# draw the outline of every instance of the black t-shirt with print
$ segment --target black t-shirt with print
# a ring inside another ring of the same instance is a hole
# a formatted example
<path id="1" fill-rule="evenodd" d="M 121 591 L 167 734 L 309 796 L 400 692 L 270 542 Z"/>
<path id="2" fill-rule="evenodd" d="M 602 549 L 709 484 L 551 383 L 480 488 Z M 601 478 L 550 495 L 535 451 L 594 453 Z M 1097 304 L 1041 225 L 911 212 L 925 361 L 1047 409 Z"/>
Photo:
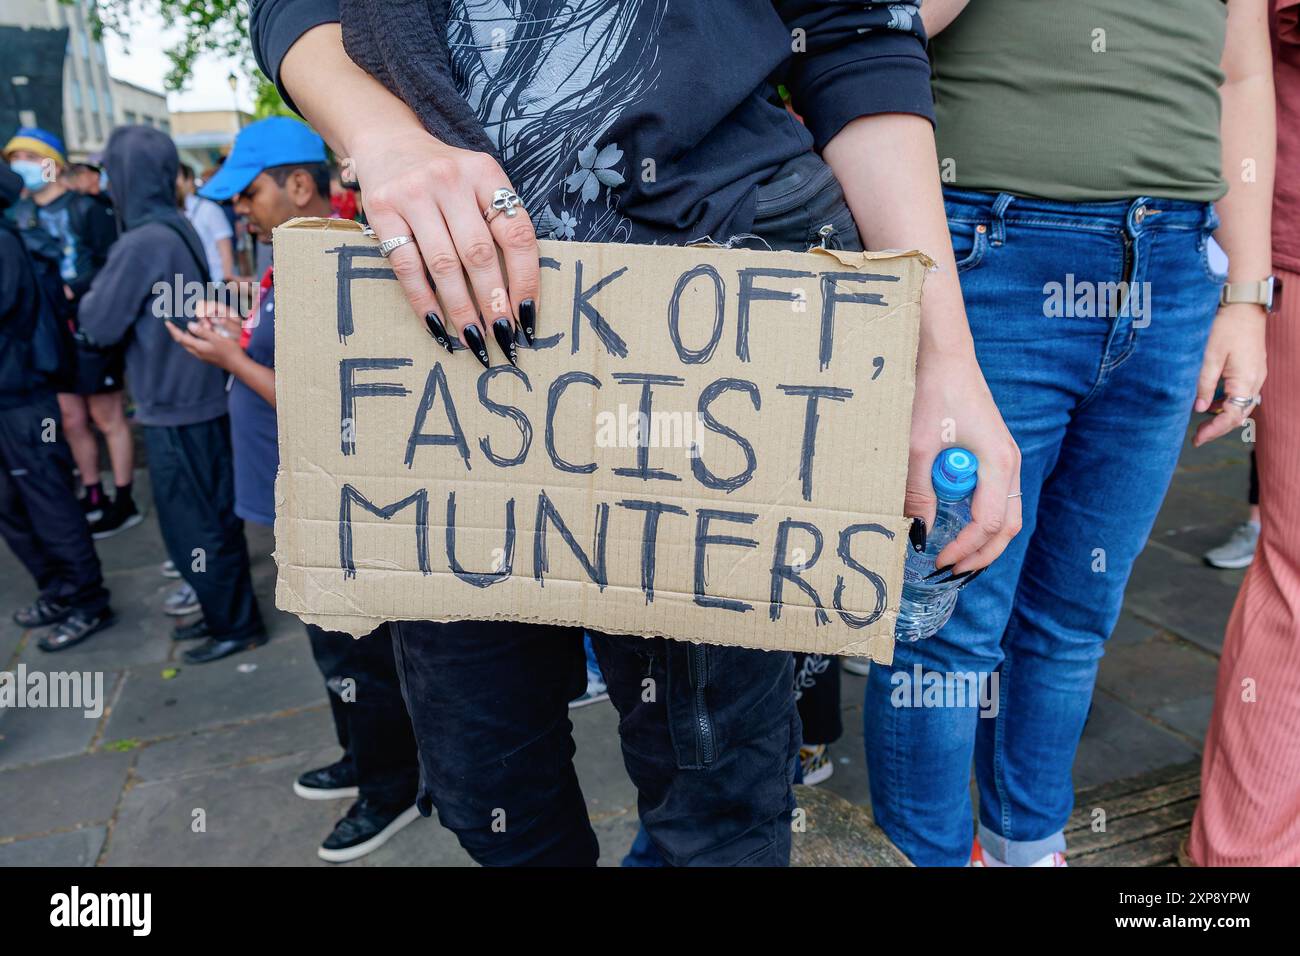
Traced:
<path id="1" fill-rule="evenodd" d="M 858 116 L 891 111 L 933 117 L 924 32 L 916 4 L 816 0 L 451 0 L 447 36 L 456 84 L 482 122 L 541 237 L 588 241 L 687 242 L 708 236 L 718 241 L 750 231 L 755 190 L 786 161 L 823 145 Z M 338 0 L 253 0 L 250 28 L 260 64 L 278 82 L 279 62 L 293 42 L 314 25 L 338 20 Z M 785 84 L 801 122 L 783 106 L 776 84 Z"/>

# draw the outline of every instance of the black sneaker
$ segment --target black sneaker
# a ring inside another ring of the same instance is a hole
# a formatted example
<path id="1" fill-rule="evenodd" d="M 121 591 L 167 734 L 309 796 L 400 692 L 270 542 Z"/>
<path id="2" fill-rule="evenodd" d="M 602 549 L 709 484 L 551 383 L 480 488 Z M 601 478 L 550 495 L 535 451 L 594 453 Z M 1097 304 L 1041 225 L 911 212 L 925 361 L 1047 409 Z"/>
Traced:
<path id="1" fill-rule="evenodd" d="M 206 621 L 203 617 L 187 625 L 175 626 L 172 631 L 172 640 L 177 641 L 199 640 L 210 636 Z"/>
<path id="2" fill-rule="evenodd" d="M 118 496 L 105 505 L 101 518 L 90 522 L 90 528 L 93 539 L 100 540 L 107 538 L 140 524 L 144 519 L 136 507 L 134 501 L 128 498 L 124 501 Z"/>
<path id="3" fill-rule="evenodd" d="M 107 608 L 94 615 L 79 610 L 73 611 L 59 624 L 37 642 L 38 648 L 45 652 L 52 653 L 68 649 L 79 644 L 95 633 L 112 625 L 116 620 L 114 613 Z"/>
<path id="4" fill-rule="evenodd" d="M 217 640 L 209 636 L 203 643 L 184 652 L 181 659 L 186 663 L 194 665 L 217 661 L 241 651 L 253 649 L 267 643 L 268 637 L 264 631 L 247 638 Z"/>
<path id="5" fill-rule="evenodd" d="M 95 499 L 90 494 L 85 494 L 79 500 L 84 516 L 89 524 L 102 519 L 108 504 L 107 498 L 101 494 Z"/>
<path id="6" fill-rule="evenodd" d="M 293 784 L 294 793 L 305 799 L 314 800 L 326 800 L 347 798 L 356 799 L 359 795 L 356 769 L 350 761 L 341 760 L 333 764 L 305 772 Z"/>
<path id="7" fill-rule="evenodd" d="M 398 809 L 382 808 L 360 798 L 337 825 L 318 850 L 318 856 L 325 861 L 339 863 L 357 859 L 377 849 L 403 828 L 419 817 L 419 810 L 414 806 Z"/>
<path id="8" fill-rule="evenodd" d="M 72 611 L 72 607 L 39 596 L 32 605 L 14 612 L 13 619 L 18 625 L 24 628 L 33 628 L 46 626 L 57 623 L 67 618 Z"/>

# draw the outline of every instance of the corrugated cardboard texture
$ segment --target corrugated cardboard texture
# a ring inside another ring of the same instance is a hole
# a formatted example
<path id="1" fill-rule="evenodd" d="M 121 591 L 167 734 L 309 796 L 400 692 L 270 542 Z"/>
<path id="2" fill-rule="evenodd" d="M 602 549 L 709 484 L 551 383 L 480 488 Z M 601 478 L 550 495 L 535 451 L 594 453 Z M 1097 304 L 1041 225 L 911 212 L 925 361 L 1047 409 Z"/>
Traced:
<path id="1" fill-rule="evenodd" d="M 574 624 L 602 631 L 763 648 L 866 655 L 889 662 L 907 530 L 902 514 L 922 278 L 929 261 L 919 254 L 792 253 L 544 242 L 537 348 L 520 347 L 518 376 L 491 343 L 494 369 L 486 373 L 467 351 L 448 355 L 412 313 L 372 239 L 347 222 L 298 219 L 275 232 L 280 468 L 277 485 L 277 606 L 319 625 L 363 635 L 380 620 L 509 620 Z M 650 384 L 650 416 L 641 419 L 647 375 L 670 377 Z"/>

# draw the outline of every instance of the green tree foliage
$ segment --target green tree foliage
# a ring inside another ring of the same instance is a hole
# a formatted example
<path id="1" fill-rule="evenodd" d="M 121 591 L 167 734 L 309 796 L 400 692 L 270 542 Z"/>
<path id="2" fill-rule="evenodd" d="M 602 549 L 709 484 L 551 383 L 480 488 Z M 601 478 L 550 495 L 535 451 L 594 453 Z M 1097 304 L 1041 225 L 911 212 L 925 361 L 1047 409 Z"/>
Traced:
<path id="1" fill-rule="evenodd" d="M 258 117 L 289 113 L 274 85 L 256 68 L 248 33 L 248 6 L 246 0 L 97 0 L 86 5 L 89 24 L 97 39 L 107 32 L 119 35 L 129 51 L 132 26 L 143 16 L 155 17 L 180 34 L 175 45 L 165 52 L 170 65 L 163 84 L 168 91 L 181 91 L 191 79 L 196 61 L 204 54 L 212 54 L 236 62 L 239 71 L 249 78 L 254 85 L 255 111 Z M 59 0 L 66 5 L 75 0 Z"/>

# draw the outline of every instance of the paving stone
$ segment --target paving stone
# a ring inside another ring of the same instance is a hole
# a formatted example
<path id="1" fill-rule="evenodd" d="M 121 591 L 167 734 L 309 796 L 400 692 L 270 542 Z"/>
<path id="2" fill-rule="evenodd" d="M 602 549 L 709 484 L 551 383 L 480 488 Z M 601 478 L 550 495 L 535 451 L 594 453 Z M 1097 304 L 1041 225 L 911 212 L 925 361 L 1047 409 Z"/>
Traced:
<path id="1" fill-rule="evenodd" d="M 0 622 L 0 670 L 11 669 L 12 665 L 25 632 L 6 616 Z M 6 608 L 11 607 L 7 603 Z"/>
<path id="2" fill-rule="evenodd" d="M 124 795 L 104 862 L 112 866 L 163 865 L 225 865 L 280 866 L 327 865 L 316 856 L 316 848 L 347 810 L 348 801 L 308 801 L 295 796 L 291 788 L 292 780 L 303 771 L 337 757 L 337 751 L 320 751 L 278 758 L 246 766 L 222 768 L 203 773 L 140 783 Z M 453 836 L 438 827 L 416 822 L 394 838 L 371 862 L 391 860 L 428 865 L 451 865 L 468 860 Z M 194 810 L 205 810 L 206 832 L 193 832 Z"/>
<path id="3" fill-rule="evenodd" d="M 0 844 L 0 868 L 13 867 L 82 867 L 94 865 L 107 837 L 107 828 L 103 826 L 91 826 L 75 830 L 22 840 L 6 844 Z"/>
<path id="4" fill-rule="evenodd" d="M 109 741 L 130 738 L 145 740 L 202 728 L 226 724 L 321 703 L 323 692 L 320 675 L 313 662 L 305 632 L 299 631 L 296 637 L 279 638 L 255 650 L 242 652 L 220 661 L 196 666 L 177 664 L 175 677 L 164 679 L 162 666 L 132 668 L 127 672 L 124 685 L 108 721 L 104 737 Z M 254 664 L 252 672 L 240 670 Z"/>
<path id="5" fill-rule="evenodd" d="M 863 810 L 828 790 L 818 787 L 798 786 L 796 790 L 797 807 L 803 812 L 803 828 L 793 832 L 791 865 L 804 867 L 823 866 L 908 867 L 910 863 Z"/>
<path id="6" fill-rule="evenodd" d="M 625 769 L 618 731 L 618 715 L 612 704 L 606 701 L 589 705 L 570 712 L 577 749 L 574 761 L 580 784 L 588 805 L 588 811 L 594 825 L 605 819 L 620 817 L 630 812 L 635 818 L 637 793 Z"/>
<path id="7" fill-rule="evenodd" d="M 1230 499 L 1217 494 L 1211 494 L 1179 483 L 1171 488 L 1152 533 L 1152 538 L 1164 545 L 1200 561 L 1206 551 L 1223 543 L 1237 526 L 1249 517 L 1249 505 L 1244 491 L 1237 499 Z M 1232 469 L 1233 477 L 1240 477 L 1237 469 Z"/>
<path id="8" fill-rule="evenodd" d="M 1078 789 L 1137 774 L 1152 769 L 1195 759 L 1198 753 L 1181 738 L 1144 719 L 1126 706 L 1103 693 L 1094 695 L 1093 710 L 1073 767 L 1074 786 Z"/>
<path id="9" fill-rule="evenodd" d="M 862 703 L 867 679 L 842 671 L 841 690 L 843 736 L 829 747 L 829 753 L 834 765 L 833 775 L 817 789 L 827 789 L 870 813 L 870 794 L 863 737 Z"/>
<path id="10" fill-rule="evenodd" d="M 1225 627 L 1244 572 L 1215 570 L 1184 554 L 1153 541 L 1139 557 L 1126 593 L 1126 607 L 1143 619 L 1149 620 L 1215 654 L 1220 652 Z"/>
<path id="11" fill-rule="evenodd" d="M 1122 612 L 1115 628 L 1107 642 L 1107 647 L 1137 643 L 1144 641 L 1161 632 L 1159 628 L 1135 616 L 1126 609 Z"/>
<path id="12" fill-rule="evenodd" d="M 419 818 L 410 824 L 383 846 L 366 857 L 342 866 L 400 866 L 423 867 L 434 865 L 441 866 L 470 867 L 477 865 L 460 846 L 454 834 L 439 824 L 436 814 L 429 818 Z M 321 866 L 335 865 L 317 861 Z M 316 850 L 313 844 L 312 853 Z"/>
<path id="13" fill-rule="evenodd" d="M 130 753 L 107 752 L 83 755 L 0 771 L 0 838 L 41 834 L 83 823 L 97 823 L 109 820 L 125 783 L 134 755 Z"/>
<path id="14" fill-rule="evenodd" d="M 0 768 L 71 756 L 85 752 L 89 747 L 107 711 L 121 675 L 116 672 L 98 672 L 102 680 L 101 714 L 97 717 L 86 717 L 86 708 L 10 708 L 0 712 Z"/>
<path id="15" fill-rule="evenodd" d="M 267 758 L 284 756 L 308 750 L 325 751 L 336 745 L 335 733 L 322 683 L 319 706 L 288 715 L 262 718 L 227 729 L 189 732 L 144 746 L 140 749 L 135 771 L 136 780 L 149 781 L 190 774 Z M 342 752 L 336 749 L 327 763 L 339 758 Z"/>
<path id="16" fill-rule="evenodd" d="M 1099 686 L 1137 711 L 1148 715 L 1192 697 L 1208 696 L 1212 699 L 1217 673 L 1217 660 L 1198 647 L 1168 635 L 1157 635 L 1141 643 L 1111 646 L 1101 661 L 1098 679 Z"/>
<path id="17" fill-rule="evenodd" d="M 592 820 L 593 829 L 597 837 L 600 851 L 598 866 L 605 867 L 619 867 L 636 838 L 639 828 L 639 818 L 634 805 L 622 814 Z"/>
<path id="18" fill-rule="evenodd" d="M 1198 742 L 1203 741 L 1208 731 L 1214 703 L 1214 695 L 1210 693 L 1171 702 L 1154 710 L 1151 716 L 1162 723 L 1171 727 Z"/>
<path id="19" fill-rule="evenodd" d="M 62 670 L 117 670 L 137 665 L 164 665 L 178 650 L 170 635 L 176 620 L 161 613 L 162 600 L 177 583 L 155 574 L 136 572 L 113 572 L 104 577 L 112 594 L 111 601 L 118 620 L 111 627 L 90 637 L 83 643 L 53 655 L 40 650 L 35 637 L 42 631 L 34 632 L 20 658 L 31 667 Z"/>

